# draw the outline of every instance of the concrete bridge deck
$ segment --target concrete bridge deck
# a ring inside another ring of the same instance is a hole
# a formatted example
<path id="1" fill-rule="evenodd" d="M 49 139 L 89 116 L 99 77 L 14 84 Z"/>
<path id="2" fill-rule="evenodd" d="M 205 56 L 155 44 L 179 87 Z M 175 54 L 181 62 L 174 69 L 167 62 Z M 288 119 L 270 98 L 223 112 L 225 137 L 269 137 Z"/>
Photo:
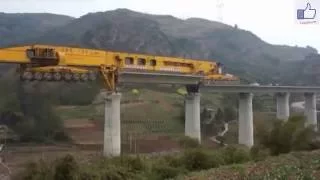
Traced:
<path id="1" fill-rule="evenodd" d="M 312 86 L 269 86 L 265 85 L 261 86 L 245 85 L 210 85 L 205 86 L 201 86 L 199 91 L 208 92 L 220 92 L 239 93 L 320 93 L 320 87 Z"/>

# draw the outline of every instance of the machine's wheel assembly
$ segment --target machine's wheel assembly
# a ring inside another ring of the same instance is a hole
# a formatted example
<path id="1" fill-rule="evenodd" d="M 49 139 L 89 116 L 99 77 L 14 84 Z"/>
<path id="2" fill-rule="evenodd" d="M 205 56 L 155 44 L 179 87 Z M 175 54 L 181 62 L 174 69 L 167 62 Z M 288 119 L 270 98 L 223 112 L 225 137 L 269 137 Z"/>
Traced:
<path id="1" fill-rule="evenodd" d="M 35 72 L 34 75 L 34 79 L 40 81 L 43 79 L 43 73 L 41 72 Z"/>
<path id="2" fill-rule="evenodd" d="M 53 77 L 52 73 L 48 72 L 45 72 L 43 76 L 45 80 L 50 81 L 54 78 Z"/>
<path id="3" fill-rule="evenodd" d="M 81 80 L 84 81 L 88 81 L 88 74 L 86 73 L 84 73 L 80 75 Z"/>
<path id="4" fill-rule="evenodd" d="M 65 73 L 64 75 L 64 79 L 67 81 L 71 81 L 72 79 L 72 75 L 73 77 L 72 73 Z"/>
<path id="5" fill-rule="evenodd" d="M 53 78 L 55 81 L 59 81 L 63 78 L 62 77 L 61 73 L 57 72 L 53 74 Z"/>
<path id="6" fill-rule="evenodd" d="M 76 73 L 73 73 L 73 80 L 78 81 L 80 80 L 80 74 Z"/>
<path id="7" fill-rule="evenodd" d="M 23 72 L 21 76 L 22 80 L 27 80 L 31 81 L 33 79 L 33 75 L 32 72 L 26 71 L 24 72 Z"/>

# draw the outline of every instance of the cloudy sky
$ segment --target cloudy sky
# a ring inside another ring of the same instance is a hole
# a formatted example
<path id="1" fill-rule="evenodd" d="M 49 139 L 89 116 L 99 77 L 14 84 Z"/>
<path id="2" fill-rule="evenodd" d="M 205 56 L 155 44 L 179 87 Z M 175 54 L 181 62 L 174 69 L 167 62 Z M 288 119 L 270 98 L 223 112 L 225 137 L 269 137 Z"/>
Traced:
<path id="1" fill-rule="evenodd" d="M 75 17 L 79 17 L 90 12 L 113 10 L 119 8 L 126 8 L 137 11 L 155 14 L 169 14 L 183 19 L 191 17 L 203 18 L 215 21 L 220 21 L 219 17 L 223 17 L 222 22 L 231 25 L 237 24 L 239 28 L 250 30 L 264 40 L 273 44 L 285 44 L 294 46 L 296 45 L 304 47 L 307 45 L 317 48 L 320 53 L 320 24 L 300 24 L 296 22 L 296 10 L 297 6 L 304 6 L 300 8 L 305 8 L 306 0 L 216 0 L 0 0 L 0 12 L 14 13 L 29 12 L 46 12 L 69 15 Z M 316 17 L 320 22 L 320 0 L 309 0 L 312 7 L 317 9 L 317 13 Z M 222 12 L 218 17 L 217 5 L 217 1 L 223 2 Z"/>

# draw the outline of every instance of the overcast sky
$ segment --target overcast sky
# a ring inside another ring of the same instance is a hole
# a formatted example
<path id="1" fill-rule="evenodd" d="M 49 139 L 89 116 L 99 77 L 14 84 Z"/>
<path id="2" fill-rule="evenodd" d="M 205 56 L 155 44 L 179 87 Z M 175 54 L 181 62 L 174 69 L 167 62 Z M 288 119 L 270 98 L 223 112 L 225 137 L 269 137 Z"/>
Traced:
<path id="1" fill-rule="evenodd" d="M 231 25 L 238 24 L 239 28 L 250 30 L 264 40 L 273 44 L 279 44 L 296 45 L 304 47 L 307 45 L 317 48 L 320 52 L 320 24 L 298 24 L 296 21 L 296 1 L 308 1 L 306 0 L 220 0 L 224 4 L 222 13 L 223 23 Z M 113 10 L 119 8 L 126 8 L 137 11 L 154 14 L 169 14 L 183 19 L 191 17 L 203 18 L 216 21 L 219 20 L 216 6 L 217 0 L 0 0 L 0 12 L 14 13 L 29 12 L 45 12 L 68 15 L 75 17 L 79 17 L 90 12 Z M 317 19 L 320 20 L 320 0 L 309 0 L 313 7 L 317 8 Z"/>

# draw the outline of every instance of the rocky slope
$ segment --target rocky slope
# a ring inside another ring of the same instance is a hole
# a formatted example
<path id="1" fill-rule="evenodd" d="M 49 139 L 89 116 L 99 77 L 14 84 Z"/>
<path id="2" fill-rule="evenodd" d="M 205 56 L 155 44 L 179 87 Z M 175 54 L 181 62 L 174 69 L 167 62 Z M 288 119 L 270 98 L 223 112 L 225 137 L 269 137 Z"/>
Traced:
<path id="1" fill-rule="evenodd" d="M 51 29 L 64 25 L 70 21 L 75 18 L 67 16 L 51 14 L 39 13 L 33 13 L 29 14 L 21 13 L 14 14 L 0 13 L 0 46 L 4 46 L 7 45 L 21 42 L 27 39 L 32 39 L 45 32 Z"/>

